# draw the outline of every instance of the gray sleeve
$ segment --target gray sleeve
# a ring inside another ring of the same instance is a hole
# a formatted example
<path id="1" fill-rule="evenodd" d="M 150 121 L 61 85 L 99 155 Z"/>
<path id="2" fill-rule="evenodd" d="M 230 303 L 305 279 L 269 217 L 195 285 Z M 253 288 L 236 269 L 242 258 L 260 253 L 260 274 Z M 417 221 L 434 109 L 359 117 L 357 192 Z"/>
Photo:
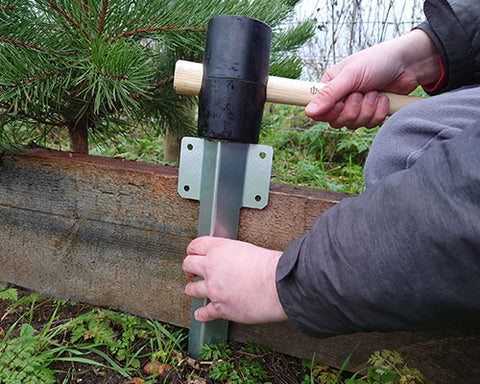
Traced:
<path id="1" fill-rule="evenodd" d="M 445 325 L 480 313 L 480 120 L 453 139 L 442 142 L 425 152 L 410 169 L 392 174 L 359 196 L 345 199 L 324 213 L 315 223 L 309 232 L 292 242 L 282 255 L 277 270 L 277 287 L 282 305 L 287 314 L 304 332 L 313 336 L 375 330 L 421 329 Z"/>
<path id="2" fill-rule="evenodd" d="M 424 4 L 424 12 L 427 20 L 417 27 L 427 33 L 434 42 L 439 52 L 448 81 L 444 88 L 432 92 L 436 94 L 458 88 L 462 86 L 480 83 L 480 0 L 426 0 Z"/>

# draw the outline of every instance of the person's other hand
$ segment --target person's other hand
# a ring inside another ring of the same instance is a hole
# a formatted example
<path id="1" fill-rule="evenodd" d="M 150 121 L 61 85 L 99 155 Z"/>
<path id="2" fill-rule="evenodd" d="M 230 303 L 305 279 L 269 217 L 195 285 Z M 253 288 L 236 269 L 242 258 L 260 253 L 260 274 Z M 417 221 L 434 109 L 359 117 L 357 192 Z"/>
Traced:
<path id="1" fill-rule="evenodd" d="M 421 30 L 414 30 L 399 38 L 376 45 L 353 55 L 345 59 L 330 69 L 323 75 L 321 82 L 325 84 L 305 110 L 306 115 L 317 121 L 329 122 L 332 127 L 339 128 L 345 126 L 352 129 L 364 126 L 370 128 L 377 126 L 388 116 L 389 100 L 387 96 L 379 96 L 378 90 L 404 94 L 408 94 L 420 85 L 426 85 L 436 82 L 441 76 L 441 69 L 437 50 L 434 44 L 427 34 Z"/>
<path id="2" fill-rule="evenodd" d="M 201 237 L 192 241 L 187 249 L 187 255 L 183 263 L 183 270 L 190 276 L 199 276 L 204 279 L 188 283 L 185 290 L 188 297 L 207 298 L 211 301 L 204 307 L 198 309 L 194 314 L 197 321 L 204 322 L 222 318 L 242 323 L 263 323 L 287 320 L 277 294 L 275 278 L 277 264 L 282 252 L 270 250 L 240 241 L 214 237 Z"/>

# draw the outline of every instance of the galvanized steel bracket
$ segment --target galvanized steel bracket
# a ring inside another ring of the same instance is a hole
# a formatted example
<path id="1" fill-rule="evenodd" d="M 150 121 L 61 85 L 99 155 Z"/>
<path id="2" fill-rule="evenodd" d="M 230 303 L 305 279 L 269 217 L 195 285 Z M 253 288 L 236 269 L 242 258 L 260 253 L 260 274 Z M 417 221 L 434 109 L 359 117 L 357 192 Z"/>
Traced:
<path id="1" fill-rule="evenodd" d="M 263 145 L 227 142 L 197 138 L 186 137 L 182 139 L 178 184 L 178 192 L 181 197 L 200 201 L 198 236 L 213 236 L 232 239 L 237 239 L 240 212 L 241 207 L 261 209 L 265 207 L 268 202 L 273 153 L 273 148 Z M 198 358 L 202 346 L 218 342 L 227 339 L 228 327 L 228 321 L 220 319 L 211 322 L 203 323 L 196 321 L 194 314 L 197 309 L 208 304 L 208 299 L 192 298 L 192 306 L 189 339 L 189 353 L 191 357 Z"/>
<path id="2" fill-rule="evenodd" d="M 200 200 L 201 196 L 202 173 L 204 157 L 205 145 L 213 145 L 218 147 L 217 151 L 225 150 L 222 147 L 248 146 L 248 150 L 247 157 L 242 195 L 242 207 L 262 209 L 268 204 L 273 155 L 273 150 L 271 146 L 256 144 L 248 144 L 213 141 L 199 138 L 191 137 L 183 137 L 181 145 L 181 153 L 179 167 L 178 192 L 180 196 L 187 199 Z M 220 152 L 217 156 L 221 156 Z"/>

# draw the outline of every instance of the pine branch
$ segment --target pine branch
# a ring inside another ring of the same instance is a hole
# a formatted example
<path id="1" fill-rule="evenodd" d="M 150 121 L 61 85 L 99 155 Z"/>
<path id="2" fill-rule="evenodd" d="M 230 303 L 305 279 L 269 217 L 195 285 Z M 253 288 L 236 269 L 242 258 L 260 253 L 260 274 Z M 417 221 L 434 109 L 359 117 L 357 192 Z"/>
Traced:
<path id="1" fill-rule="evenodd" d="M 88 79 L 84 79 L 84 80 L 80 86 L 71 97 L 75 100 L 75 99 L 80 100 L 78 97 L 78 96 L 84 89 L 84 88 L 88 81 Z"/>
<path id="2" fill-rule="evenodd" d="M 63 10 L 52 0 L 48 0 L 48 2 L 52 7 L 55 10 L 63 16 L 78 29 L 80 29 L 80 25 Z"/>
<path id="3" fill-rule="evenodd" d="M 103 31 L 108 5 L 108 0 L 104 0 L 103 3 L 103 5 L 100 14 L 98 26 L 98 36 L 100 37 Z"/>
<path id="4" fill-rule="evenodd" d="M 53 71 L 43 73 L 28 79 L 21 80 L 20 82 L 11 84 L 11 87 L 14 88 L 30 83 L 32 83 L 43 78 L 44 78 L 61 73 L 71 68 L 72 67 L 68 66 L 67 67 Z"/>
<path id="5" fill-rule="evenodd" d="M 108 73 L 103 69 L 101 69 L 101 75 L 106 78 L 109 78 L 115 80 L 127 80 L 130 78 L 126 75 L 116 75 Z"/>
<path id="6" fill-rule="evenodd" d="M 22 46 L 20 47 L 28 48 L 42 52 L 58 55 L 63 56 L 75 56 L 78 54 L 74 53 L 66 53 L 62 52 L 54 51 L 29 43 L 20 41 L 20 40 L 5 38 L 7 37 L 0 36 L 0 42 L 2 42 L 10 44 L 17 46 Z"/>
<path id="7" fill-rule="evenodd" d="M 58 121 L 50 121 L 40 117 L 36 115 L 32 115 L 28 113 L 27 113 L 22 109 L 20 109 L 15 111 L 15 115 L 21 115 L 35 121 L 35 122 L 49 126 L 66 126 L 67 124 L 68 123 L 64 120 Z M 7 103 L 3 103 L 3 108 L 5 111 L 9 111 L 12 107 L 11 105 Z M 5 114 L 5 112 L 2 113 Z"/>
<path id="8" fill-rule="evenodd" d="M 149 32 L 160 32 L 172 30 L 191 32 L 191 31 L 206 30 L 206 27 L 201 26 L 199 27 L 187 27 L 189 28 L 181 27 L 172 27 L 165 26 L 161 27 L 151 27 L 141 28 L 136 30 L 128 31 L 119 35 L 112 36 L 112 40 L 114 40 L 144 33 Z"/>
<path id="9" fill-rule="evenodd" d="M 185 105 L 195 103 L 193 98 L 182 98 L 175 94 L 171 86 L 174 62 L 179 58 L 200 58 L 203 52 L 206 26 L 210 19 L 219 14 L 238 14 L 257 18 L 273 26 L 279 26 L 299 0 L 231 0 L 227 1 L 163 0 L 21 0 L 0 1 L 0 45 L 4 48 L 0 57 L 0 126 L 9 118 L 9 128 L 19 127 L 18 132 L 7 133 L 23 141 L 27 126 L 35 134 L 35 126 L 41 126 L 43 130 L 63 129 L 82 117 L 90 119 L 88 129 L 102 130 L 113 121 L 112 128 L 143 119 L 158 119 L 159 126 L 183 132 L 188 121 L 193 120 L 192 115 L 184 113 Z M 272 49 L 275 66 L 292 76 L 298 76 L 299 60 L 290 52 L 303 42 L 306 30 L 296 29 L 294 33 L 274 33 Z M 153 44 L 145 46 L 142 37 L 150 37 Z M 109 128 L 104 134 L 112 136 L 118 134 Z"/>
<path id="10" fill-rule="evenodd" d="M 154 85 L 153 87 L 146 89 L 146 92 L 152 92 L 159 88 L 160 88 L 168 84 L 173 83 L 175 77 L 171 76 L 155 84 Z"/>
<path id="11" fill-rule="evenodd" d="M 90 13 L 90 9 L 89 7 L 88 0 L 83 0 L 82 3 L 83 9 L 87 17 L 89 17 Z"/>
<path id="12" fill-rule="evenodd" d="M 14 45 L 21 46 L 44 52 L 46 52 L 48 51 L 44 48 L 28 43 L 23 42 L 15 39 L 10 39 L 0 36 L 0 42 L 2 42 L 9 43 Z"/>
<path id="13" fill-rule="evenodd" d="M 81 27 L 71 16 L 67 14 L 65 10 L 61 9 L 53 0 L 48 0 L 48 2 L 54 10 L 58 12 L 79 30 L 83 32 L 90 41 L 90 37 L 86 30 L 82 28 Z M 68 25 L 64 24 L 69 31 L 72 32 Z"/>
<path id="14" fill-rule="evenodd" d="M 65 126 L 68 124 L 65 120 L 59 121 L 49 121 L 39 117 L 35 115 L 31 115 L 24 112 L 25 111 L 20 110 L 16 112 L 19 113 L 28 118 L 33 120 L 38 123 L 41 124 L 48 126 L 58 127 Z"/>

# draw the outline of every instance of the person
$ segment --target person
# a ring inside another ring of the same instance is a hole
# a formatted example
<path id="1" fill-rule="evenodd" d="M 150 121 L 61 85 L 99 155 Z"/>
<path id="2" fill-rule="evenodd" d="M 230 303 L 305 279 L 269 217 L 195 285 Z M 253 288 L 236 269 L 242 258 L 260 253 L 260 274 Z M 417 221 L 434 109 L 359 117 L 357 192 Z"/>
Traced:
<path id="1" fill-rule="evenodd" d="M 259 323 L 290 320 L 311 337 L 372 330 L 408 330 L 438 327 L 479 316 L 480 307 L 480 2 L 473 0 L 426 0 L 424 6 L 426 21 L 402 37 L 374 46 L 351 56 L 326 72 L 321 80 L 327 84 L 306 108 L 305 113 L 315 120 L 328 122 L 334 127 L 376 126 L 386 118 L 389 99 L 379 95 L 378 90 L 407 94 L 420 85 L 434 96 L 407 106 L 387 119 L 374 140 L 364 170 L 366 188 L 363 194 L 343 200 L 320 216 L 309 231 L 294 241 L 283 251 L 270 250 L 239 241 L 210 237 L 195 238 L 188 247 L 183 269 L 187 274 L 200 276 L 205 279 L 187 284 L 185 291 L 190 296 L 210 299 L 210 303 L 195 312 L 197 321 L 208 321 L 221 318 L 243 323 Z"/>

